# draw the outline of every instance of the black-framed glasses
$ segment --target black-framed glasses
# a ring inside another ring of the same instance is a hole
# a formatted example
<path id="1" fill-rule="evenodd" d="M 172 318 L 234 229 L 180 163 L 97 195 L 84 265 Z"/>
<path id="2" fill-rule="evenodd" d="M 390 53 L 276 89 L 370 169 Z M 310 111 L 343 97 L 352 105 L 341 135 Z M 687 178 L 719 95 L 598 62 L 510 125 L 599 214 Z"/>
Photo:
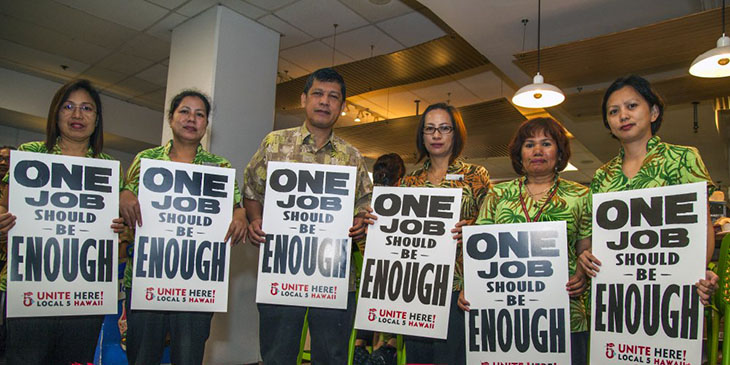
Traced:
<path id="1" fill-rule="evenodd" d="M 453 132 L 454 128 L 453 126 L 447 125 L 442 125 L 438 127 L 428 126 L 424 127 L 423 132 L 424 134 L 429 135 L 433 134 L 438 130 L 442 135 L 445 134 L 449 134 Z"/>

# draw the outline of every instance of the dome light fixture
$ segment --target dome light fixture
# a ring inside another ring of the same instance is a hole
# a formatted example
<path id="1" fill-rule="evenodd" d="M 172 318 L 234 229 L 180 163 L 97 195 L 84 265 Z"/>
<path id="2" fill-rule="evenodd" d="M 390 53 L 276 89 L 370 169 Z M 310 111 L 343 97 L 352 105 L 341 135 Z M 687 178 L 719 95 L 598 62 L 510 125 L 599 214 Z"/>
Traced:
<path id="1" fill-rule="evenodd" d="M 544 82 L 544 78 L 540 73 L 540 51 L 541 11 L 541 0 L 538 0 L 538 42 L 537 73 L 533 79 L 533 83 L 527 85 L 519 89 L 512 98 L 512 101 L 515 105 L 526 108 L 545 108 L 554 106 L 560 104 L 565 100 L 565 96 L 561 90 L 555 86 Z"/>
<path id="2" fill-rule="evenodd" d="M 716 45 L 717 47 L 707 51 L 697 57 L 692 63 L 689 69 L 689 73 L 694 76 L 705 78 L 720 78 L 730 76 L 730 37 L 726 36 L 725 29 L 725 0 L 722 1 L 722 35 L 717 41 Z"/>

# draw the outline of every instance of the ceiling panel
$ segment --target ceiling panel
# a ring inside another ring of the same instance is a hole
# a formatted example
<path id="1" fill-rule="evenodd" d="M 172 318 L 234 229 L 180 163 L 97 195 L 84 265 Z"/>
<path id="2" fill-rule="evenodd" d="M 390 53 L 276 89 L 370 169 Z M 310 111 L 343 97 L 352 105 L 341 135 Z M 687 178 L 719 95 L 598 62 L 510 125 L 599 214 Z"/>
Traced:
<path id="1" fill-rule="evenodd" d="M 268 13 L 268 12 L 260 8 L 250 4 L 242 0 L 222 0 L 222 4 L 227 7 L 237 12 L 242 15 L 251 19 L 256 19 Z"/>
<path id="2" fill-rule="evenodd" d="M 136 77 L 146 81 L 150 82 L 159 86 L 164 87 L 167 85 L 167 81 L 168 69 L 166 66 L 160 64 L 156 64 L 136 74 Z"/>
<path id="3" fill-rule="evenodd" d="M 429 104 L 443 102 L 450 100 L 450 104 L 459 107 L 478 103 L 482 100 L 459 83 L 449 78 L 440 82 L 410 89 L 410 91 L 424 101 L 421 105 L 424 110 Z"/>
<path id="4" fill-rule="evenodd" d="M 391 1 L 386 4 L 381 5 L 375 4 L 371 1 L 355 0 L 339 0 L 344 4 L 366 19 L 371 22 L 376 22 L 403 15 L 412 11 L 414 11 L 401 1 Z"/>
<path id="5" fill-rule="evenodd" d="M 0 13 L 8 14 L 13 17 L 86 42 L 112 49 L 117 47 L 134 34 L 134 30 L 103 19 L 91 16 L 79 10 L 48 0 L 37 0 L 35 1 L 6 1 L 0 2 Z M 83 18 L 83 22 L 77 20 Z"/>
<path id="6" fill-rule="evenodd" d="M 332 35 L 334 32 L 333 24 L 338 24 L 337 33 L 343 33 L 349 30 L 369 24 L 366 20 L 336 0 L 300 0 L 275 12 L 278 17 L 316 38 L 321 38 Z"/>
<path id="7" fill-rule="evenodd" d="M 110 55 L 96 64 L 99 66 L 115 71 L 130 75 L 135 74 L 151 66 L 155 62 L 132 55 L 117 52 Z"/>
<path id="8" fill-rule="evenodd" d="M 26 70 L 33 70 L 46 74 L 51 73 L 56 77 L 60 77 L 64 79 L 69 79 L 88 68 L 88 64 L 69 59 L 55 54 L 48 53 L 20 45 L 4 40 L 0 40 L 0 49 L 4 50 L 0 54 L 0 58 L 18 65 L 16 69 L 19 67 Z M 68 66 L 65 70 L 60 65 Z"/>
<path id="9" fill-rule="evenodd" d="M 99 66 L 92 66 L 83 72 L 79 77 L 88 79 L 98 87 L 103 89 L 117 83 L 128 76 L 125 74 L 107 69 Z"/>
<path id="10" fill-rule="evenodd" d="M 279 9 L 298 0 L 246 0 L 247 2 L 269 11 Z"/>
<path id="11" fill-rule="evenodd" d="M 159 89 L 159 86 L 144 80 L 134 77 L 129 77 L 118 83 L 107 88 L 106 90 L 113 92 L 119 95 L 124 97 L 124 99 L 129 99 L 129 96 L 134 96 L 134 97 L 146 94 Z"/>
<path id="12" fill-rule="evenodd" d="M 160 88 L 143 95 L 141 95 L 133 99 L 133 101 L 144 105 L 154 110 L 164 111 L 166 90 L 165 88 Z"/>
<path id="13" fill-rule="evenodd" d="M 302 45 L 284 50 L 280 52 L 281 56 L 289 60 L 297 60 L 296 65 L 310 72 L 323 67 L 331 67 L 333 62 L 332 55 L 332 48 L 320 41 L 313 41 Z M 335 52 L 334 64 L 341 64 L 354 61 L 351 58 L 339 52 Z M 302 87 L 298 92 L 301 92 Z"/>
<path id="14" fill-rule="evenodd" d="M 296 78 L 308 75 L 309 72 L 291 63 L 282 57 L 278 57 L 278 71 L 283 79 L 280 81 L 287 81 Z"/>
<path id="15" fill-rule="evenodd" d="M 280 43 L 280 48 L 282 50 L 311 41 L 313 38 L 300 30 L 287 23 L 281 19 L 273 15 L 267 15 L 257 20 L 261 23 L 273 29 L 281 34 Z"/>
<path id="16" fill-rule="evenodd" d="M 506 96 L 510 96 L 514 94 L 514 90 L 502 81 L 502 79 L 495 73 L 488 68 L 491 66 L 487 66 L 477 73 L 460 77 L 456 77 L 458 82 L 473 93 L 478 96 L 483 100 L 490 100 Z"/>
<path id="17" fill-rule="evenodd" d="M 217 4 L 219 2 L 216 0 L 191 0 L 175 11 L 188 17 L 192 17 Z"/>
<path id="18" fill-rule="evenodd" d="M 146 30 L 146 34 L 147 33 L 158 38 L 169 42 L 171 39 L 172 31 L 175 27 L 183 22 L 188 18 L 184 16 L 177 13 L 170 13 L 160 21 L 156 23 L 150 28 Z"/>
<path id="19" fill-rule="evenodd" d="M 105 1 L 89 0 L 55 0 L 58 2 L 93 15 L 136 30 L 142 30 L 150 26 L 155 22 L 167 14 L 167 10 L 161 7 L 143 0 L 109 0 Z"/>
<path id="20" fill-rule="evenodd" d="M 124 45 L 120 50 L 120 52 L 136 56 L 151 61 L 158 62 L 169 57 L 170 51 L 170 43 L 144 33 L 140 33 Z"/>
<path id="21" fill-rule="evenodd" d="M 145 0 L 151 3 L 155 4 L 170 10 L 176 8 L 187 1 L 189 0 Z"/>
<path id="22" fill-rule="evenodd" d="M 714 47 L 720 31 L 720 9 L 718 8 L 649 25 L 547 48 L 541 49 L 541 72 L 547 81 L 562 88 L 612 81 L 616 78 L 631 73 L 656 73 L 675 69 L 688 68 L 696 56 Z M 537 50 L 515 54 L 516 63 L 526 74 L 535 75 L 537 68 Z"/>
<path id="23" fill-rule="evenodd" d="M 377 23 L 377 26 L 402 44 L 408 47 L 414 46 L 441 37 L 445 35 L 444 31 L 431 21 L 419 12 L 413 12 L 393 18 Z"/>
<path id="24" fill-rule="evenodd" d="M 371 57 L 371 45 L 375 47 L 372 48 L 372 56 L 376 56 L 391 53 L 399 50 L 405 48 L 392 38 L 374 26 L 370 25 L 365 27 L 360 28 L 337 35 L 336 40 L 336 50 L 345 54 L 355 60 L 365 59 Z M 333 42 L 333 37 L 328 37 L 322 40 L 324 43 L 331 47 Z"/>
<path id="25" fill-rule="evenodd" d="M 0 37 L 13 42 L 48 53 L 54 54 L 81 62 L 88 63 L 93 63 L 104 57 L 110 50 L 56 32 L 48 29 L 38 27 L 30 23 L 12 18 L 5 15 L 0 15 Z"/>

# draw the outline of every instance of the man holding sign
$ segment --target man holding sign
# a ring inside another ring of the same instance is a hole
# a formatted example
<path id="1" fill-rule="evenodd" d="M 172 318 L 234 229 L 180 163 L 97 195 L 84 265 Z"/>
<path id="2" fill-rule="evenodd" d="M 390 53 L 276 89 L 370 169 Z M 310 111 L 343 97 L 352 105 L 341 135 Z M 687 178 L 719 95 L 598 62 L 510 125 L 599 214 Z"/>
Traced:
<path id="1" fill-rule="evenodd" d="M 230 168 L 230 162 L 203 149 L 200 142 L 206 131 L 211 104 L 204 94 L 189 90 L 180 93 L 172 99 L 168 116 L 173 138 L 167 144 L 140 152 L 135 158 L 127 173 L 126 183 L 120 197 L 120 210 L 126 223 L 132 227 L 154 227 L 157 222 L 162 231 L 170 221 L 178 222 L 178 230 L 172 233 L 177 237 L 161 243 L 155 241 L 164 237 L 151 237 L 143 242 L 138 231 L 134 247 L 150 247 L 134 253 L 134 265 L 126 264 L 124 283 L 126 288 L 128 319 L 127 346 L 129 363 L 159 363 L 163 352 L 166 334 L 171 333 L 171 363 L 202 363 L 207 338 L 209 334 L 212 315 L 211 311 L 202 311 L 192 304 L 215 299 L 214 290 L 191 290 L 186 286 L 178 288 L 167 288 L 161 293 L 153 288 L 137 287 L 136 294 L 145 293 L 144 298 L 161 297 L 171 304 L 189 304 L 187 311 L 179 307 L 172 311 L 130 309 L 130 303 L 140 297 L 131 298 L 133 279 L 154 277 L 165 280 L 172 276 L 216 283 L 227 278 L 228 272 L 223 262 L 227 243 L 235 243 L 245 238 L 247 224 L 244 210 L 240 207 L 241 195 L 233 180 L 233 207 L 223 206 L 217 198 L 231 198 L 222 187 L 231 183 L 230 177 L 208 173 L 190 176 L 157 167 L 159 173 L 140 176 L 143 159 L 167 161 Z M 141 183 L 154 192 L 166 192 L 165 199 L 151 205 L 161 210 L 173 207 L 180 211 L 194 211 L 195 214 L 158 213 L 161 221 L 142 220 L 143 216 L 137 196 Z M 212 218 L 232 208 L 233 212 L 228 230 L 218 230 L 197 239 L 199 231 L 204 231 Z M 159 249 L 157 256 L 153 252 L 153 246 Z M 189 192 L 188 196 L 180 196 L 182 191 Z M 213 237 L 218 233 L 222 236 L 225 231 L 225 237 Z M 183 271 L 191 272 L 187 278 Z M 167 236 L 164 231 L 157 236 Z M 160 254 L 164 247 L 164 256 Z"/>
<path id="2" fill-rule="evenodd" d="M 266 136 L 259 149 L 246 168 L 244 175 L 244 202 L 250 222 L 249 237 L 254 245 L 266 244 L 266 233 L 262 230 L 263 210 L 267 180 L 268 161 L 303 162 L 357 167 L 355 190 L 355 204 L 353 224 L 349 231 L 349 236 L 355 239 L 360 238 L 365 234 L 369 216 L 367 212 L 372 186 L 363 158 L 357 149 L 333 134 L 333 127 L 343 109 L 346 94 L 344 81 L 339 73 L 328 68 L 315 71 L 308 79 L 301 97 L 301 103 L 307 115 L 303 126 L 274 132 Z M 261 356 L 266 364 L 292 364 L 296 361 L 304 318 L 308 308 L 259 303 Z M 335 364 L 345 364 L 347 360 L 348 339 L 351 331 L 355 304 L 353 283 L 346 310 L 309 307 L 308 318 L 312 340 L 312 358 Z"/>

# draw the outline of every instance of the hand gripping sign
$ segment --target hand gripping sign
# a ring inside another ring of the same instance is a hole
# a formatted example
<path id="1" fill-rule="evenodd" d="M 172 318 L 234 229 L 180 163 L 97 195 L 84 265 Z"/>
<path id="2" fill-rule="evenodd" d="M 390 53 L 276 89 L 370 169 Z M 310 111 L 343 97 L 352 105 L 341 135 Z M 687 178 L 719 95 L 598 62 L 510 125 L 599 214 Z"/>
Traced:
<path id="1" fill-rule="evenodd" d="M 567 365 L 571 364 L 570 339 L 570 308 L 568 294 L 564 287 L 568 281 L 568 254 L 565 221 L 550 222 L 485 225 L 464 227 L 464 296 L 470 303 L 470 311 L 465 315 L 467 363 L 474 364 L 489 362 L 493 364 L 544 364 Z"/>
<path id="2" fill-rule="evenodd" d="M 269 161 L 268 165 L 262 229 L 267 233 L 266 240 L 260 247 L 256 302 L 263 303 L 346 309 L 350 267 L 351 240 L 348 235 L 353 222 L 354 198 L 356 182 L 356 168 L 351 166 L 324 165 Z"/>
<path id="3" fill-rule="evenodd" d="M 451 230 L 459 220 L 462 193 L 462 189 L 375 187 L 373 193 L 373 209 L 378 218 L 368 232 L 362 271 L 355 327 L 361 329 L 443 339 L 447 337 L 456 246 Z"/>
<path id="4" fill-rule="evenodd" d="M 119 178 L 120 169 L 118 161 L 44 154 L 11 150 L 9 211 L 17 216 L 16 224 L 8 234 L 8 266 L 7 289 L 8 317 L 107 314 L 116 313 L 117 305 L 118 235 L 111 230 L 112 220 L 118 216 Z"/>
<path id="5" fill-rule="evenodd" d="M 701 364 L 703 307 L 693 283 L 704 276 L 705 269 L 707 234 L 707 202 L 706 183 L 697 183 L 593 195 L 593 225 L 592 252 L 602 263 L 600 271 L 592 281 L 592 302 L 591 363 L 600 364 Z"/>
<path id="6" fill-rule="evenodd" d="M 131 309 L 217 312 L 225 312 L 227 308 L 231 242 L 223 242 L 232 218 L 235 169 L 147 159 L 141 159 L 138 201 L 142 215 L 143 226 L 136 229 Z"/>

